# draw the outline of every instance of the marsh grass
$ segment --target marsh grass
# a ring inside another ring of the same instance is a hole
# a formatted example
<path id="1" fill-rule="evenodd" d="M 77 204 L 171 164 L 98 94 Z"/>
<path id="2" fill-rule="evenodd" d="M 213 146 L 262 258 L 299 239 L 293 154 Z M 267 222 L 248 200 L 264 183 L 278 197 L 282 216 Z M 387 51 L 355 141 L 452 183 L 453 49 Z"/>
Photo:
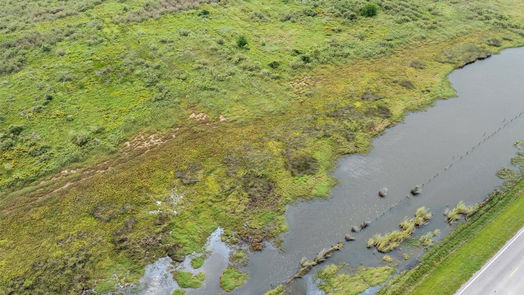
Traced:
<path id="1" fill-rule="evenodd" d="M 440 230 L 438 229 L 434 229 L 436 230 L 427 233 L 421 236 L 420 236 L 419 240 L 418 240 L 421 246 L 425 248 L 428 248 L 433 245 L 434 241 L 434 238 L 438 236 L 440 234 Z"/>
<path id="2" fill-rule="evenodd" d="M 205 278 L 205 274 L 203 273 L 199 273 L 195 275 L 194 275 L 190 272 L 178 271 L 173 272 L 174 277 L 179 286 L 183 288 L 197 288 L 201 287 L 202 283 L 203 282 Z"/>
<path id="3" fill-rule="evenodd" d="M 389 252 L 400 246 L 400 244 L 410 237 L 414 232 L 416 228 L 422 226 L 428 222 L 432 218 L 432 214 L 424 207 L 420 207 L 416 212 L 414 218 L 406 219 L 399 224 L 400 230 L 391 232 L 387 234 L 382 235 L 378 234 L 369 239 L 367 245 L 369 247 L 374 247 L 380 252 L 384 253 Z"/>
<path id="4" fill-rule="evenodd" d="M 275 288 L 270 290 L 263 294 L 266 295 L 285 295 L 285 287 L 284 285 L 280 285 Z"/>
<path id="5" fill-rule="evenodd" d="M 523 43 L 519 28 L 523 14 L 493 1 L 439 2 L 387 0 L 375 1 L 380 9 L 375 17 L 364 17 L 357 14 L 364 1 L 237 1 L 203 4 L 196 9 L 178 10 L 165 1 L 67 1 L 74 14 L 56 12 L 57 18 L 46 13 L 67 2 L 39 1 L 10 1 L 0 8 L 0 69 L 0 100 L 0 233 L 2 237 L 0 284 L 15 294 L 53 293 L 77 293 L 94 288 L 109 292 L 120 283 L 137 282 L 145 265 L 168 254 L 176 260 L 191 252 L 201 252 L 207 238 L 220 225 L 228 242 L 247 244 L 254 250 L 262 250 L 265 240 L 276 238 L 286 227 L 281 218 L 286 205 L 300 198 L 327 197 L 335 181 L 329 174 L 338 155 L 369 151 L 371 139 L 407 113 L 428 106 L 437 98 L 454 96 L 445 75 L 463 63 L 460 50 L 452 50 L 451 63 L 435 60 L 452 48 L 473 45 L 493 52 Z M 238 48 L 235 41 L 242 34 L 249 40 L 249 50 Z M 364 92 L 381 94 L 377 101 L 362 99 Z M 410 80 L 416 89 L 405 88 L 393 80 Z M 501 47 L 489 46 L 485 41 L 495 38 L 501 41 Z M 507 0 L 520 8 L 523 3 Z M 122 19 L 137 15 L 135 21 Z"/>
<path id="6" fill-rule="evenodd" d="M 472 214 L 478 209 L 478 205 L 467 206 L 463 201 L 461 201 L 452 209 L 447 209 L 444 211 L 444 215 L 445 215 L 449 224 L 451 224 L 455 222 L 461 218 L 462 217 L 466 218 L 470 216 Z"/>
<path id="7" fill-rule="evenodd" d="M 521 177 L 517 182 L 511 181 L 500 190 L 494 191 L 471 216 L 466 222 L 458 225 L 456 229 L 440 242 L 431 248 L 421 259 L 416 267 L 400 274 L 389 282 L 378 294 L 382 295 L 405 294 L 453 294 L 491 257 L 524 225 L 524 182 Z"/>
<path id="8" fill-rule="evenodd" d="M 381 284 L 394 272 L 394 268 L 388 266 L 380 267 L 360 268 L 349 272 L 342 267 L 331 264 L 325 267 L 317 272 L 317 277 L 320 281 L 319 288 L 327 294 L 338 295 L 354 295 L 359 294 L 371 287 Z"/>
<path id="9" fill-rule="evenodd" d="M 242 285 L 243 285 L 248 278 L 248 274 L 242 272 L 237 269 L 232 267 L 227 267 L 224 271 L 220 278 L 220 285 L 224 291 L 229 292 L 230 292 Z"/>

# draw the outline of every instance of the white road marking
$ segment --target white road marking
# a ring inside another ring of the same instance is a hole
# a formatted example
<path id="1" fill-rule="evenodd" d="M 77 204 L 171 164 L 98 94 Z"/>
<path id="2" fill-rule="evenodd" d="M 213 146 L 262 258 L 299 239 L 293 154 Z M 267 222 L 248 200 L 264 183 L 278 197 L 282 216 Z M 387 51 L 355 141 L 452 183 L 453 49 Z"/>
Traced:
<path id="1" fill-rule="evenodd" d="M 511 278 L 517 271 L 518 271 L 519 267 L 516 267 L 512 272 L 510 275 Z"/>
<path id="2" fill-rule="evenodd" d="M 524 234 L 524 228 L 521 228 L 517 234 L 496 254 L 496 256 L 491 259 L 474 277 L 455 295 L 461 295 L 482 273 L 488 269 L 490 265 L 498 259 L 511 245 L 514 242 L 518 239 L 523 232 Z"/>

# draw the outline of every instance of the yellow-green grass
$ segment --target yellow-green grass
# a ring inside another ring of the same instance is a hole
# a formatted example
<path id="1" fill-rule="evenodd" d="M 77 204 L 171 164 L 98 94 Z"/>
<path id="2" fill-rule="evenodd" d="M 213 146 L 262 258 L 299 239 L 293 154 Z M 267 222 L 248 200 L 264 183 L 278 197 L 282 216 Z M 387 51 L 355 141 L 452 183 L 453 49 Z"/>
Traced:
<path id="1" fill-rule="evenodd" d="M 407 112 L 428 106 L 436 99 L 454 95 L 445 76 L 463 63 L 459 60 L 443 63 L 435 60 L 451 48 L 460 60 L 460 47 L 467 43 L 496 52 L 503 48 L 522 45 L 523 39 L 515 28 L 508 29 L 474 17 L 479 7 L 494 15 L 509 13 L 510 8 L 501 11 L 493 1 L 471 1 L 466 4 L 441 2 L 432 4 L 440 14 L 430 15 L 423 1 L 391 1 L 409 8 L 395 14 L 382 9 L 376 18 L 358 18 L 350 23 L 321 7 L 318 17 L 305 17 L 301 11 L 309 6 L 293 1 L 232 1 L 135 23 L 112 22 L 126 8 L 139 9 L 145 1 L 106 1 L 83 14 L 42 22 L 14 33 L 0 35 L 0 42 L 37 30 L 44 33 L 79 25 L 75 36 L 44 48 L 33 48 L 26 53 L 26 61 L 19 71 L 1 77 L 10 83 L 0 86 L 0 96 L 9 99 L 0 110 L 2 134 L 16 124 L 24 126 L 21 136 L 13 139 L 15 145 L 0 153 L 2 160 L 0 187 L 0 284 L 17 293 L 74 293 L 86 288 L 96 288 L 101 292 L 113 290 L 117 283 L 138 281 L 145 264 L 165 255 L 176 257 L 201 250 L 209 234 L 219 226 L 224 228 L 224 239 L 230 243 L 245 243 L 256 249 L 286 229 L 282 214 L 286 205 L 300 198 L 326 197 L 335 181 L 328 174 L 338 155 L 367 151 L 372 138 L 403 118 Z M 385 97 L 378 101 L 361 100 L 364 92 L 373 92 Z M 249 50 L 236 47 L 238 35 L 246 35 Z M 281 21 L 280 16 L 289 12 L 298 13 L 297 21 Z M 269 21 L 252 21 L 254 12 L 269 14 Z M 414 59 L 424 62 L 424 70 L 408 66 Z M 501 47 L 486 45 L 486 40 L 495 38 L 501 42 Z M 411 90 L 398 84 L 405 79 L 416 87 Z M 413 21 L 395 22 L 407 12 Z M 204 19 L 197 14 L 205 8 L 211 15 Z M 50 152 L 38 154 L 38 147 L 47 145 Z M 282 66 L 274 70 L 268 64 L 278 60 Z M 31 109 L 31 120 L 19 115 Z M 516 22 L 518 18 L 503 20 L 507 26 Z M 48 91 L 54 98 L 44 105 Z M 146 68 L 133 62 L 152 64 Z M 304 64 L 304 55 L 313 59 Z M 85 136 L 89 142 L 78 145 Z"/>
<path id="2" fill-rule="evenodd" d="M 205 261 L 205 258 L 203 257 L 196 257 L 191 260 L 191 264 L 194 269 L 196 269 L 201 268 Z"/>
<path id="3" fill-rule="evenodd" d="M 436 250 L 428 253 L 414 270 L 401 274 L 383 289 L 380 294 L 436 294 L 440 295 L 453 294 L 477 271 L 524 225 L 524 181 L 520 181 L 515 188 L 505 193 L 500 197 L 495 196 L 496 203 L 479 217 L 473 216 L 469 221 L 463 224 L 450 236 L 435 246 Z"/>
<path id="4" fill-rule="evenodd" d="M 227 292 L 230 292 L 242 285 L 243 285 L 248 278 L 248 274 L 244 273 L 233 267 L 229 267 L 224 270 L 224 271 L 220 278 L 220 285 L 223 290 Z"/>
<path id="5" fill-rule="evenodd" d="M 394 272 L 394 268 L 389 266 L 364 268 L 360 268 L 352 273 L 343 273 L 341 266 L 331 264 L 318 271 L 317 276 L 320 281 L 319 284 L 319 288 L 327 294 L 334 295 L 355 295 L 360 294 L 369 288 L 380 284 L 387 280 L 388 277 Z"/>
<path id="6" fill-rule="evenodd" d="M 181 288 L 197 288 L 201 287 L 202 283 L 205 279 L 205 274 L 203 273 L 199 273 L 195 275 L 193 273 L 189 272 L 180 271 L 176 271 L 172 273 L 174 278 L 177 282 L 178 284 Z"/>
<path id="7" fill-rule="evenodd" d="M 377 234 L 368 240 L 367 246 L 370 247 L 374 246 L 378 251 L 383 253 L 392 251 L 398 247 L 407 239 L 413 234 L 416 228 L 424 225 L 432 218 L 432 214 L 424 207 L 420 207 L 416 212 L 415 217 L 409 219 L 406 217 L 400 224 L 400 230 L 394 231 L 383 235 Z"/>
<path id="8" fill-rule="evenodd" d="M 266 295 L 285 295 L 285 287 L 284 285 L 280 285 L 275 288 L 270 290 L 263 294 Z"/>

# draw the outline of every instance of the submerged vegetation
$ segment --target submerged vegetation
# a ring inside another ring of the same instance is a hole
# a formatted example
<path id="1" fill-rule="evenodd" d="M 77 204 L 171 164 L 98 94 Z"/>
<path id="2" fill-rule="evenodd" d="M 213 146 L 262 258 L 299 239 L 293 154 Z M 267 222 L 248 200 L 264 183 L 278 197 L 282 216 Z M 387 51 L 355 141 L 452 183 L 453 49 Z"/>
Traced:
<path id="1" fill-rule="evenodd" d="M 375 247 L 378 251 L 383 253 L 391 251 L 400 246 L 400 244 L 411 236 L 414 232 L 416 227 L 419 227 L 425 224 L 432 218 L 432 214 L 424 207 L 420 207 L 416 212 L 414 217 L 409 219 L 405 218 L 405 220 L 400 223 L 400 230 L 394 231 L 387 234 L 382 235 L 378 234 L 369 239 L 367 245 L 369 247 Z"/>
<path id="2" fill-rule="evenodd" d="M 522 1 L 510 0 L 433 1 L 429 0 L 383 0 L 239 1 L 190 0 L 179 1 L 121 0 L 53 1 L 9 1 L 0 8 L 0 212 L 0 292 L 19 294 L 71 294 L 93 289 L 100 293 L 112 291 L 119 285 L 137 282 L 146 264 L 166 255 L 180 263 L 188 253 L 200 252 L 209 234 L 221 226 L 227 243 L 248 245 L 251 250 L 262 250 L 265 242 L 285 230 L 284 207 L 298 198 L 326 197 L 334 181 L 329 175 L 334 159 L 342 154 L 368 151 L 371 139 L 402 118 L 406 112 L 430 105 L 435 99 L 454 95 L 445 78 L 451 70 L 505 48 L 523 44 Z M 232 288 L 246 280 L 234 270 L 229 270 L 223 288 Z"/>

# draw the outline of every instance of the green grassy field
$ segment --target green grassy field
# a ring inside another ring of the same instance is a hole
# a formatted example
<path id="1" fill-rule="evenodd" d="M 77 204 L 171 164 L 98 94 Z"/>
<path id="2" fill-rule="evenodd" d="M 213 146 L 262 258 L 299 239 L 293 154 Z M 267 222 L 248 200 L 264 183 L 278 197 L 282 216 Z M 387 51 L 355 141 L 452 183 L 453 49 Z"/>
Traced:
<path id="1" fill-rule="evenodd" d="M 449 236 L 437 245 L 422 258 L 416 268 L 400 275 L 381 290 L 380 294 L 453 294 L 501 248 L 518 230 L 524 226 L 524 181 L 521 181 L 505 193 L 494 194 L 492 204 L 488 204 L 487 208 L 481 208 L 469 221 L 462 225 Z"/>
<path id="2" fill-rule="evenodd" d="M 400 121 L 407 112 L 424 108 L 436 99 L 454 96 L 445 76 L 451 71 L 486 54 L 524 44 L 523 2 L 515 0 L 434 1 L 428 0 L 376 0 L 376 16 L 362 0 L 258 1 L 199 1 L 135 0 L 45 1 L 11 1 L 0 9 L 0 277 L 1 294 L 75 293 L 94 288 L 100 292 L 113 290 L 117 284 L 137 281 L 145 264 L 165 255 L 178 259 L 187 253 L 200 252 L 209 234 L 219 226 L 225 229 L 224 239 L 231 245 L 247 245 L 253 250 L 260 250 L 265 242 L 287 229 L 282 214 L 286 205 L 300 198 L 326 197 L 334 181 L 328 175 L 335 159 L 342 154 L 368 151 L 370 140 L 390 125 Z"/>

